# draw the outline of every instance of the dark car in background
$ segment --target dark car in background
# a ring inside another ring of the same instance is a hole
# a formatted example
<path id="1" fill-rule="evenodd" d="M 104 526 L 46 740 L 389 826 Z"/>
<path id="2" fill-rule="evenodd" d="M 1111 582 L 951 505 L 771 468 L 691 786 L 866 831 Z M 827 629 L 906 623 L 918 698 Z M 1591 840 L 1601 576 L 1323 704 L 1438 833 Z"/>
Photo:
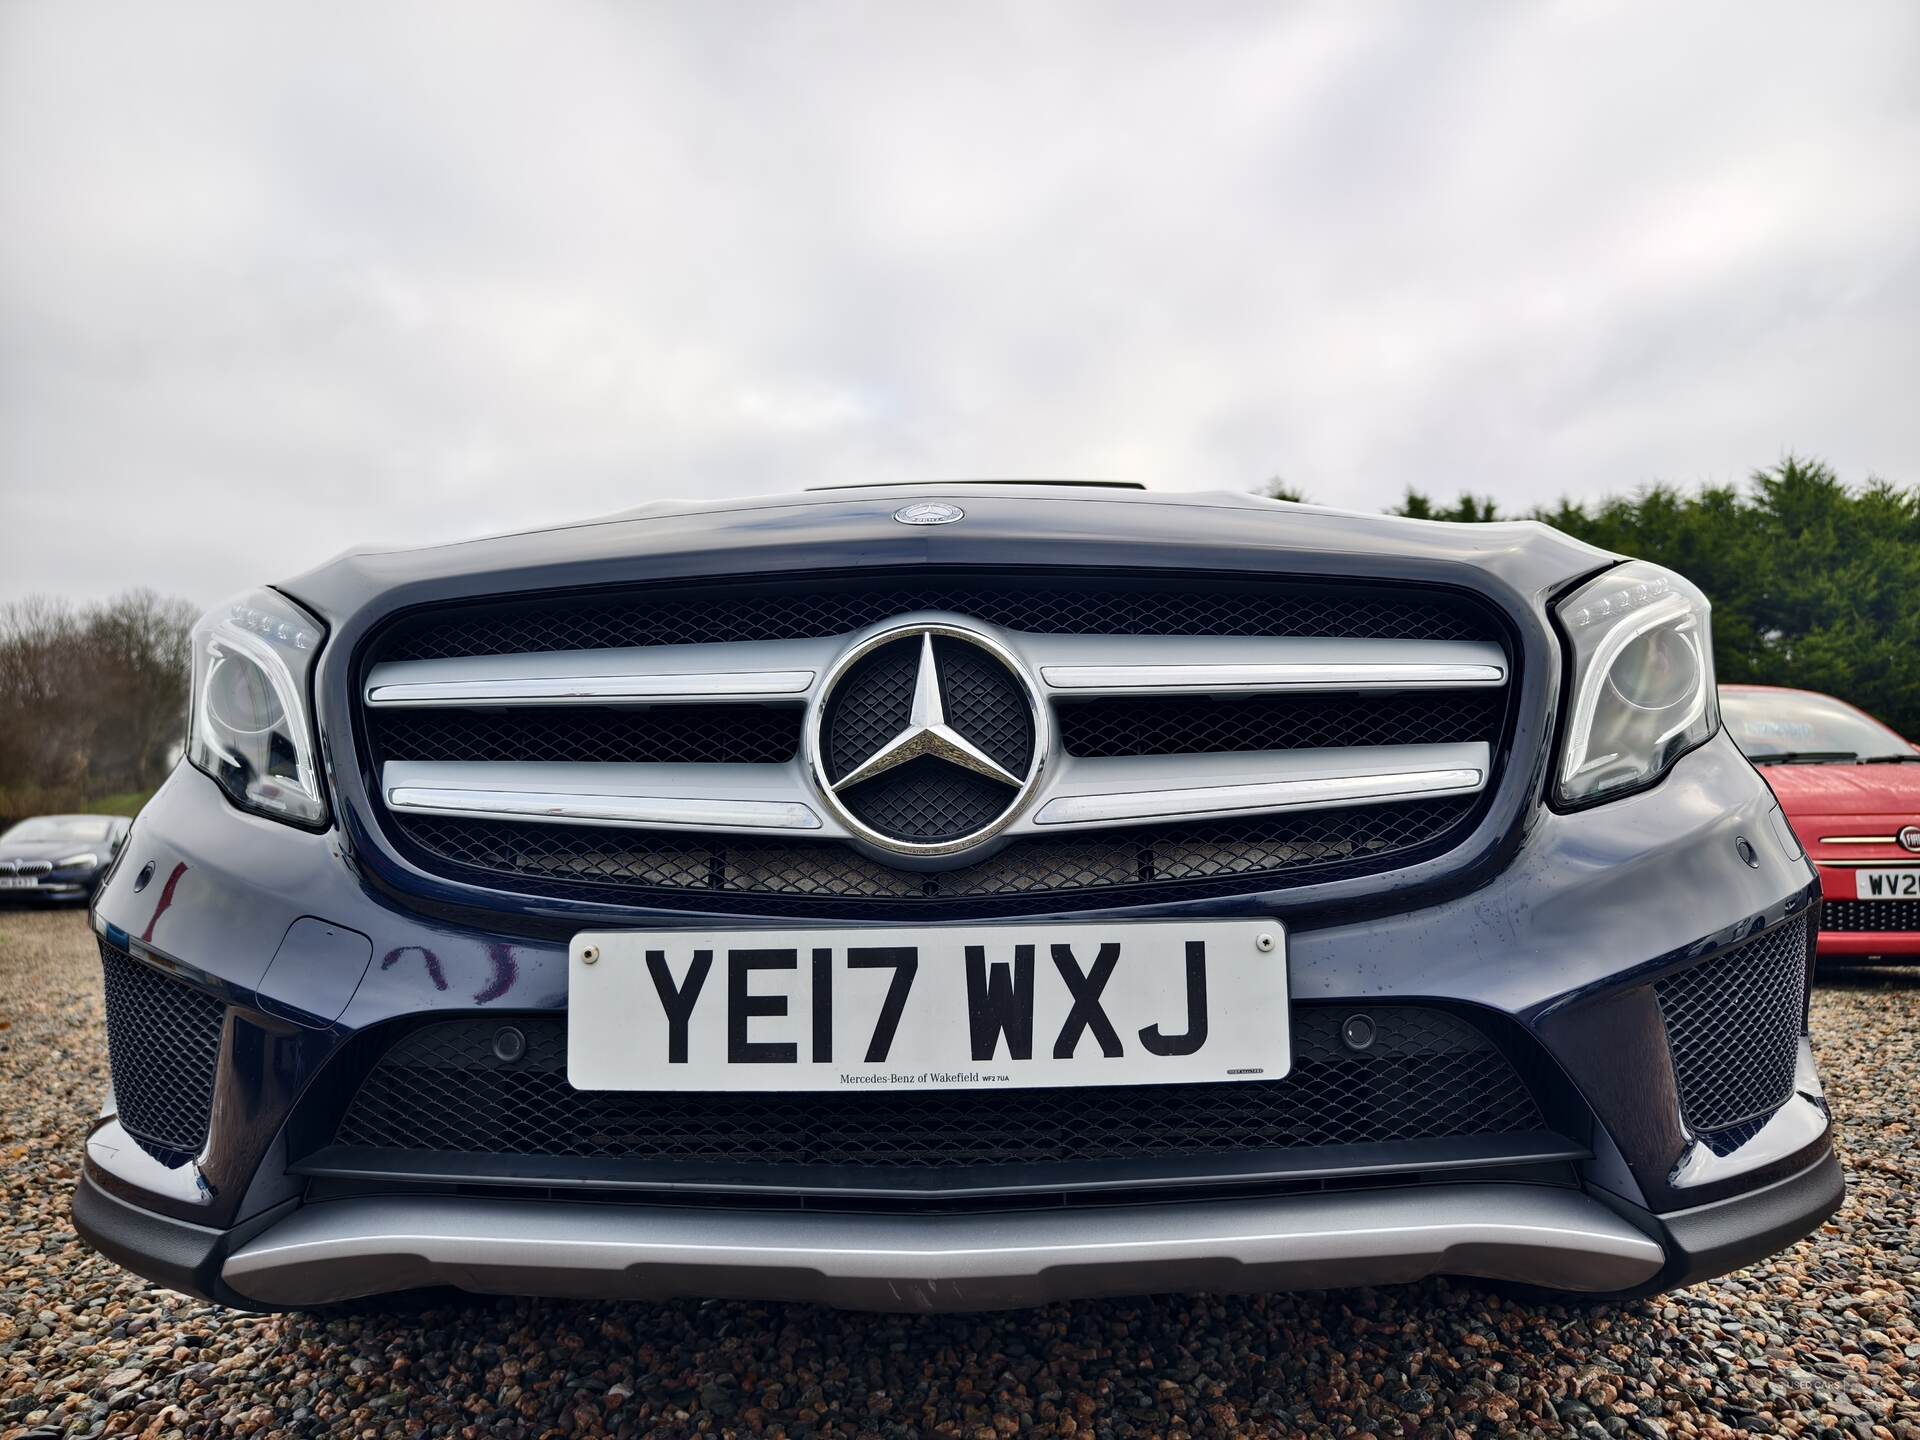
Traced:
<path id="1" fill-rule="evenodd" d="M 40 816 L 22 820 L 0 833 L 0 899 L 87 900 L 92 896 L 110 860 L 124 841 L 131 823 L 126 817 L 77 814 Z"/>
<path id="2" fill-rule="evenodd" d="M 1756 685 L 1722 685 L 1721 706 L 1730 733 L 1764 775 L 1820 873 L 1824 898 L 1818 947 L 1820 955 L 1852 960 L 1920 963 L 1920 748 L 1856 707 L 1818 692 Z"/>
<path id="3" fill-rule="evenodd" d="M 1843 1186 L 1805 1026 L 1819 886 L 1775 800 L 1719 723 L 1704 598 L 1682 578 L 1528 523 L 1463 526 L 1339 513 L 1242 496 L 968 483 L 667 505 L 577 526 L 409 551 L 356 553 L 212 611 L 196 630 L 189 754 L 152 801 L 96 902 L 114 1094 L 88 1141 L 73 1216 L 96 1248 L 165 1285 L 241 1306 L 303 1306 L 434 1283 L 518 1294 L 775 1297 L 900 1310 L 992 1308 L 1098 1294 L 1376 1284 L 1447 1272 L 1599 1294 L 1656 1290 L 1740 1267 L 1809 1232 L 1839 1205 Z"/>

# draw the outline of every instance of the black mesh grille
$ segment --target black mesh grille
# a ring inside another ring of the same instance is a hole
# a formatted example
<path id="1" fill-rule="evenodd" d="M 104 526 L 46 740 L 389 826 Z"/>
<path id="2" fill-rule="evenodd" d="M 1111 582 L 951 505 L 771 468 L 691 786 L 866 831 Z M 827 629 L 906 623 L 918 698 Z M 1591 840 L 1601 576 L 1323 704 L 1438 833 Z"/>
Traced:
<path id="1" fill-rule="evenodd" d="M 1031 762 L 1034 739 L 1031 706 L 1021 686 L 1004 666 L 977 648 L 964 643 L 936 641 L 945 714 L 952 725 L 993 760 L 1015 775 L 1024 776 Z"/>
<path id="2" fill-rule="evenodd" d="M 805 576 L 756 587 L 691 587 L 616 596 L 529 598 L 426 613 L 402 623 L 383 645 L 381 658 L 394 660 L 612 647 L 808 638 L 838 635 L 919 610 L 962 614 L 1015 631 L 1052 634 L 1305 635 L 1422 639 L 1485 639 L 1493 634 L 1485 615 L 1471 603 L 1443 592 L 1398 587 L 1274 582 L 1130 581 L 1106 577 L 844 584 Z"/>
<path id="3" fill-rule="evenodd" d="M 779 763 L 790 759 L 798 752 L 802 715 L 800 707 L 687 705 L 649 709 L 620 710 L 585 707 L 527 707 L 506 712 L 445 709 L 383 709 L 368 711 L 367 725 L 376 761 L 537 761 L 617 763 Z"/>
<path id="4" fill-rule="evenodd" d="M 1478 1028 L 1446 1011 L 1400 1006 L 1364 1008 L 1377 1027 L 1377 1041 L 1363 1053 L 1342 1046 L 1338 1026 L 1359 1007 L 1301 1006 L 1294 1011 L 1294 1069 L 1284 1080 L 1245 1083 L 980 1092 L 711 1094 L 575 1091 L 565 1077 L 565 1023 L 555 1016 L 512 1021 L 528 1040 L 524 1057 L 509 1065 L 492 1054 L 500 1019 L 441 1022 L 414 1032 L 390 1049 L 369 1074 L 338 1126 L 337 1143 L 387 1149 L 686 1163 L 862 1166 L 922 1170 L 1004 1164 L 1139 1159 L 1535 1132 L 1544 1128 L 1541 1112 L 1513 1064 Z"/>
<path id="5" fill-rule="evenodd" d="M 101 943 L 111 1075 L 120 1124 L 141 1144 L 168 1164 L 177 1164 L 198 1153 L 207 1137 L 225 1008 L 221 1002 L 130 958 L 102 939 Z"/>
<path id="6" fill-rule="evenodd" d="M 1061 739 L 1068 754 L 1093 757 L 1257 751 L 1331 747 L 1498 741 L 1506 700 L 1505 691 L 1492 689 L 1419 694 L 1218 698 L 1200 697 L 1133 697 L 1071 702 L 1055 707 Z"/>
<path id="7" fill-rule="evenodd" d="M 883 833 L 906 841 L 927 842 L 955 839 L 982 830 L 1003 814 L 1017 797 L 1018 790 L 994 778 L 963 770 L 941 759 L 925 755 L 841 792 L 842 800 L 857 818 Z"/>
<path id="8" fill-rule="evenodd" d="M 1791 1096 L 1805 1011 L 1810 932 L 1806 921 L 1787 922 L 1722 956 L 1659 981 L 1656 989 L 1667 1031 L 1684 1117 L 1694 1132 L 1723 1131 L 1773 1112 Z"/>
<path id="9" fill-rule="evenodd" d="M 1828 900 L 1823 905 L 1821 929 L 1828 932 L 1851 933 L 1920 933 L 1920 900 L 1883 900 Z"/>
<path id="10" fill-rule="evenodd" d="M 1241 888 L 1247 878 L 1330 879 L 1406 862 L 1422 846 L 1438 846 L 1473 813 L 1472 797 L 1251 818 L 1178 828 L 1087 831 L 1075 837 L 1021 838 L 976 865 L 922 874 L 894 869 L 827 842 L 781 844 L 703 836 L 412 815 L 398 822 L 402 832 L 431 855 L 483 885 L 509 875 L 518 890 L 557 896 L 721 910 L 746 900 L 762 913 L 878 915 L 940 903 L 943 912 L 964 913 L 971 902 L 996 913 L 1061 907 L 1077 894 L 1102 905 L 1149 899 L 1160 886 L 1177 885 L 1183 895 Z"/>
<path id="11" fill-rule="evenodd" d="M 917 648 L 909 643 L 883 647 L 852 666 L 839 684 L 831 713 L 822 717 L 821 752 L 831 780 L 838 781 L 908 727 L 917 673 Z"/>

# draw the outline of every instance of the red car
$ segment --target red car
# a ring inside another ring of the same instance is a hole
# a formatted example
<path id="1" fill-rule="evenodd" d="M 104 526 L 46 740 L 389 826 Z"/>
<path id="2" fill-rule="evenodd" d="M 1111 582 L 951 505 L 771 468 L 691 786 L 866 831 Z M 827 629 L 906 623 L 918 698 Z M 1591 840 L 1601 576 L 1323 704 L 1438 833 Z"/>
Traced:
<path id="1" fill-rule="evenodd" d="M 1825 901 L 1817 952 L 1822 956 L 1920 962 L 1920 749 L 1859 709 L 1821 693 L 1765 686 L 1721 685 L 1721 709 L 1729 732 L 1768 781 L 1800 841 L 1819 869 Z"/>

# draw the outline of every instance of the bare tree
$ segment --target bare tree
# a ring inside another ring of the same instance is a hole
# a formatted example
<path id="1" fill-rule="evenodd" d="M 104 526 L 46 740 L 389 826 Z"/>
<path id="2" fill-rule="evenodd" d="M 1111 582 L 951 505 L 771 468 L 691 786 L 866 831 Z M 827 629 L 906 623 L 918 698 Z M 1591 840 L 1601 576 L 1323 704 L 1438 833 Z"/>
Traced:
<path id="1" fill-rule="evenodd" d="M 46 596 L 0 605 L 0 820 L 36 809 L 71 808 L 103 794 L 151 789 L 158 782 L 184 729 L 193 608 L 186 601 L 136 589 L 84 610 Z"/>
<path id="2" fill-rule="evenodd" d="M 98 774 L 116 789 L 150 789 L 163 775 L 172 749 L 183 733 L 190 635 L 195 616 L 192 606 L 177 598 L 164 598 L 145 588 L 123 593 L 88 614 L 85 627 L 87 655 L 101 694 L 111 694 L 113 703 L 103 708 L 95 725 L 91 752 Z"/>

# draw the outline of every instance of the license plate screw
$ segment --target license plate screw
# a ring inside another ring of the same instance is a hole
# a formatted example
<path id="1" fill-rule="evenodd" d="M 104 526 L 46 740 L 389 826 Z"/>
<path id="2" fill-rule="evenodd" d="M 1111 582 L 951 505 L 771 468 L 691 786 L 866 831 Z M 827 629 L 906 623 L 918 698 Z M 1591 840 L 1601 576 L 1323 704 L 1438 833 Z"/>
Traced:
<path id="1" fill-rule="evenodd" d="M 1271 953 L 1276 949 L 1277 943 L 1276 937 L 1272 934 L 1267 932 L 1262 932 L 1256 936 L 1254 944 L 1257 950 L 1262 953 Z"/>
<path id="2" fill-rule="evenodd" d="M 599 947 L 592 945 L 584 946 L 581 953 L 582 962 L 589 965 L 596 963 L 600 956 Z"/>

